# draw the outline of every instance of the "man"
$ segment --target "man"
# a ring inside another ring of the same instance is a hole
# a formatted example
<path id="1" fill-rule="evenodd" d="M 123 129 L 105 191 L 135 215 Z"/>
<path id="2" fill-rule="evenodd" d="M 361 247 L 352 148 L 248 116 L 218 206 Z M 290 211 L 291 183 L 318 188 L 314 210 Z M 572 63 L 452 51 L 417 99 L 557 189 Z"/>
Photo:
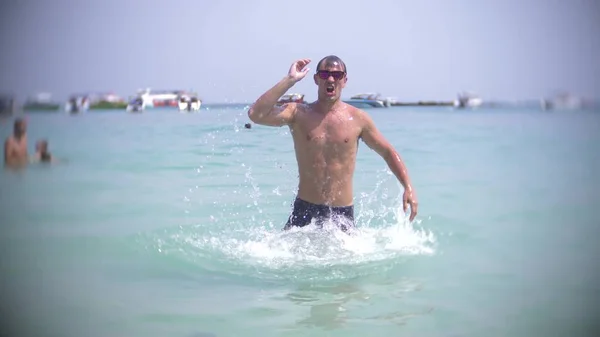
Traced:
<path id="1" fill-rule="evenodd" d="M 410 222 L 417 216 L 417 198 L 404 164 L 401 158 L 392 146 L 377 129 L 374 123 L 367 113 L 341 101 L 341 93 L 347 82 L 347 70 L 343 61 L 336 56 L 332 55 L 322 59 L 317 65 L 314 81 L 318 88 L 318 100 L 309 104 L 288 103 L 278 107 L 274 105 L 293 85 L 304 78 L 309 70 L 306 66 L 310 63 L 310 59 L 302 59 L 293 63 L 285 77 L 261 96 L 248 111 L 249 118 L 255 123 L 270 126 L 281 126 L 286 125 L 290 128 L 293 139 L 298 166 L 299 178 L 298 194 L 293 206 L 293 210 L 284 229 L 288 229 L 294 226 L 302 227 L 310 224 L 313 219 L 319 224 L 332 217 L 340 222 L 339 225 L 343 231 L 354 225 L 353 192 L 353 179 L 359 138 L 381 156 L 403 186 L 403 208 L 406 213 L 409 204 L 411 209 Z"/>
<path id="2" fill-rule="evenodd" d="M 14 123 L 13 135 L 8 137 L 5 141 L 4 148 L 4 160 L 5 166 L 13 168 L 22 167 L 26 165 L 29 159 L 28 155 L 26 130 L 27 128 L 26 121 L 21 118 L 17 118 Z"/>

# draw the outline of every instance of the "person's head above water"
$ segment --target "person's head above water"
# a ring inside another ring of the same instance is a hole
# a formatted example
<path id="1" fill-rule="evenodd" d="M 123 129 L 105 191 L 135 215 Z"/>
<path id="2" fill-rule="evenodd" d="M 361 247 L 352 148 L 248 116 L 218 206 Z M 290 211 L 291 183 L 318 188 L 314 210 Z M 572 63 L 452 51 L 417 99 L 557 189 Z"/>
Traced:
<path id="1" fill-rule="evenodd" d="M 47 140 L 43 139 L 36 141 L 36 151 L 42 153 L 47 153 L 48 151 L 48 144 Z"/>
<path id="2" fill-rule="evenodd" d="M 39 160 L 43 162 L 51 162 L 52 160 L 52 156 L 50 152 L 48 150 L 48 141 L 44 139 L 41 139 L 36 142 L 36 151 L 39 156 Z"/>
<path id="3" fill-rule="evenodd" d="M 316 72 L 314 76 L 314 80 L 318 87 L 318 100 L 334 101 L 340 99 L 342 90 L 345 86 L 347 81 L 347 69 L 345 63 L 337 56 L 333 55 L 329 55 L 320 60 L 316 68 Z"/>
<path id="4" fill-rule="evenodd" d="M 19 137 L 23 136 L 26 132 L 27 126 L 26 120 L 20 117 L 15 119 L 14 123 L 13 132 L 15 137 Z"/>

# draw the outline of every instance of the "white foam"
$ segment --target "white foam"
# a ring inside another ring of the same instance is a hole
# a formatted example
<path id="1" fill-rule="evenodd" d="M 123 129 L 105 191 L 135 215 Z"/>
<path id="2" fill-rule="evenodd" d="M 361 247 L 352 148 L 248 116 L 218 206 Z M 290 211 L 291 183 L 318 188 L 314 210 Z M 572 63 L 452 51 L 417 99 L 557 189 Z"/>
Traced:
<path id="1" fill-rule="evenodd" d="M 432 233 L 422 228 L 419 221 L 409 222 L 402 210 L 394 175 L 387 168 L 377 171 L 374 188 L 370 193 L 361 193 L 355 202 L 356 226 L 350 233 L 341 232 L 333 223 L 343 220 L 337 219 L 319 228 L 313 225 L 281 231 L 285 219 L 270 218 L 269 206 L 280 205 L 279 201 L 271 203 L 272 199 L 289 193 L 294 196 L 297 188 L 294 168 L 289 168 L 275 160 L 270 160 L 272 165 L 290 177 L 281 181 L 291 181 L 278 186 L 269 185 L 263 190 L 253 175 L 253 168 L 245 162 L 233 168 L 238 176 L 245 180 L 234 187 L 235 194 L 244 196 L 248 201 L 237 209 L 226 211 L 231 205 L 214 204 L 215 210 L 206 222 L 182 228 L 161 238 L 169 243 L 161 245 L 161 254 L 177 254 L 201 266 L 218 266 L 226 272 L 239 273 L 254 271 L 256 275 L 275 277 L 302 277 L 314 270 L 316 275 L 325 271 L 336 277 L 351 277 L 356 269 L 377 265 L 391 265 L 408 256 L 435 254 L 436 238 Z M 282 205 L 287 208 L 289 201 L 285 200 Z M 277 226 L 269 222 L 282 221 Z"/>
<path id="2" fill-rule="evenodd" d="M 170 254 L 178 254 L 201 265 L 208 263 L 205 259 L 212 259 L 210 266 L 218 265 L 222 267 L 224 272 L 243 273 L 254 271 L 254 276 L 276 278 L 295 277 L 321 277 L 324 271 L 328 278 L 342 278 L 351 277 L 357 273 L 356 267 L 366 267 L 374 263 L 393 264 L 403 257 L 418 255 L 430 255 L 435 253 L 435 237 L 431 232 L 413 227 L 404 216 L 399 216 L 396 221 L 381 226 L 368 221 L 360 223 L 348 233 L 342 231 L 332 223 L 342 221 L 337 218 L 319 228 L 312 224 L 302 228 L 295 228 L 285 231 L 267 226 L 257 227 L 254 223 L 236 224 L 220 227 L 220 231 L 206 231 L 207 226 L 199 225 L 188 228 L 184 227 L 168 236 L 170 251 L 165 249 L 165 244 L 161 245 L 161 253 Z"/>

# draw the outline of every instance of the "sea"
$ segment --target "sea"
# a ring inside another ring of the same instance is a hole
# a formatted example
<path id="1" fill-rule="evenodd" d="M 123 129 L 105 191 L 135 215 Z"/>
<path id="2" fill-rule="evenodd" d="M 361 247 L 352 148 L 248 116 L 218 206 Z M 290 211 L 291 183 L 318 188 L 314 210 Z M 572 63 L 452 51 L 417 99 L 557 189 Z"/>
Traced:
<path id="1" fill-rule="evenodd" d="M 73 116 L 63 113 L 26 113 L 30 154 L 37 139 L 47 139 L 57 164 L 33 164 L 21 171 L 3 169 L 0 173 L 0 252 L 1 336 L 175 337 L 366 336 L 462 336 L 469 337 L 598 336 L 600 329 L 598 242 L 600 238 L 600 111 L 543 111 L 525 108 L 461 110 L 445 107 L 399 107 L 366 110 L 406 163 L 420 203 L 418 217 L 411 223 L 401 207 L 402 188 L 381 157 L 360 142 L 354 181 L 354 201 L 357 230 L 352 236 L 331 228 L 282 231 L 297 191 L 298 175 L 290 131 L 286 127 L 250 126 L 245 105 L 204 106 L 198 113 L 182 114 L 175 110 L 155 109 L 136 114 L 122 111 L 95 111 Z M 2 140 L 12 132 L 12 117 L 0 121 Z"/>

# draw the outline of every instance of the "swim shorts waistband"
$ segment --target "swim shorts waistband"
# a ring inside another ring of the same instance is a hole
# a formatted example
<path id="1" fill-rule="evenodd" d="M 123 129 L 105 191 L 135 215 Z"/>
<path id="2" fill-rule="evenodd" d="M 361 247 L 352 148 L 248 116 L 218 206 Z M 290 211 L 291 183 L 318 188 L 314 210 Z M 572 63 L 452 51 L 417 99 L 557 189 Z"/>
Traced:
<path id="1" fill-rule="evenodd" d="M 288 229 L 292 227 L 303 227 L 311 223 L 314 218 L 317 225 L 322 226 L 323 222 L 330 219 L 337 223 L 341 229 L 345 231 L 350 227 L 354 225 L 354 206 L 331 206 L 315 204 L 308 202 L 297 197 L 294 202 L 292 212 L 284 228 L 284 229 Z"/>

